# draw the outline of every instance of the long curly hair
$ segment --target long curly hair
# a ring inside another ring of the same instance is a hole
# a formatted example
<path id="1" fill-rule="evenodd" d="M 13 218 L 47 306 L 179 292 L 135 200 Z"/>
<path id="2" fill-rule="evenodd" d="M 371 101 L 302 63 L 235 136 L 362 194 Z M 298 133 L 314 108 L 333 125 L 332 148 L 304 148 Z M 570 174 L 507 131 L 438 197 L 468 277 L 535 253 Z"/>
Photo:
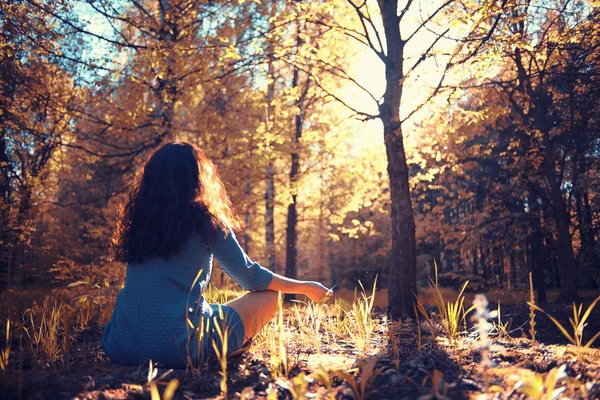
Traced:
<path id="1" fill-rule="evenodd" d="M 233 209 L 215 166 L 198 146 L 183 142 L 165 144 L 153 154 L 138 172 L 134 182 L 124 202 L 120 208 L 120 215 L 113 238 L 113 246 L 116 259 L 128 263 L 138 263 L 154 257 L 167 257 L 178 252 L 186 240 L 194 233 L 198 233 L 208 242 L 214 241 L 217 228 L 221 228 L 226 233 L 240 228 L 241 224 Z"/>

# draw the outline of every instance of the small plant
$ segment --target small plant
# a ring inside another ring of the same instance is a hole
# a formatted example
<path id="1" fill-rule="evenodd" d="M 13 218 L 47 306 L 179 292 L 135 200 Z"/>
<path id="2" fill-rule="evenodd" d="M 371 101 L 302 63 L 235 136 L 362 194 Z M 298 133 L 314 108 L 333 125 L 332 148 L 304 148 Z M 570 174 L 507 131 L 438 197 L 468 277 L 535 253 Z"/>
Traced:
<path id="1" fill-rule="evenodd" d="M 226 398 L 227 396 L 227 358 L 229 333 L 229 327 L 224 323 L 220 326 L 216 317 L 213 317 L 213 322 L 221 343 L 221 349 L 213 338 L 212 345 L 220 365 L 221 369 L 221 376 L 220 387 L 222 396 Z M 225 321 L 222 309 L 222 307 L 218 306 L 220 320 Z"/>
<path id="2" fill-rule="evenodd" d="M 315 380 L 322 384 L 325 388 L 325 392 L 322 396 L 318 397 L 325 400 L 335 400 L 336 396 L 336 391 L 332 390 L 333 386 L 333 377 L 336 375 L 333 375 L 327 370 L 321 367 L 312 372 L 312 376 Z"/>
<path id="3" fill-rule="evenodd" d="M 61 358 L 63 354 L 62 350 L 63 348 L 59 333 L 63 304 L 55 301 L 50 305 L 50 299 L 46 296 L 41 307 L 34 303 L 33 307 L 25 311 L 23 315 L 26 321 L 29 322 L 29 328 L 24 327 L 26 333 L 30 341 L 32 351 L 35 357 L 45 361 L 49 361 Z"/>
<path id="4" fill-rule="evenodd" d="M 400 367 L 400 357 L 397 332 L 401 323 L 402 322 L 391 321 L 388 325 L 388 330 L 389 342 L 392 348 L 392 363 L 398 371 Z M 419 342 L 420 340 L 420 332 L 419 334 Z"/>
<path id="5" fill-rule="evenodd" d="M 474 299 L 473 304 L 475 308 L 475 314 L 473 318 L 475 320 L 478 339 L 476 345 L 480 352 L 480 364 L 482 368 L 485 387 L 487 388 L 489 384 L 488 368 L 490 365 L 489 349 L 490 345 L 489 335 L 493 328 L 493 325 L 488 322 L 489 319 L 493 319 L 495 317 L 496 311 L 488 311 L 488 301 L 485 295 L 477 294 Z"/>
<path id="6" fill-rule="evenodd" d="M 538 400 L 551 400 L 564 397 L 565 392 L 571 392 L 565 397 L 574 398 L 588 398 L 587 390 L 583 384 L 576 379 L 567 376 L 566 369 L 566 365 L 554 368 L 545 375 L 525 369 L 520 371 L 521 378 L 514 386 L 515 390 L 527 396 L 531 399 Z M 581 396 L 575 396 L 576 388 L 581 392 Z M 565 381 L 566 386 L 559 387 L 560 381 Z"/>
<path id="7" fill-rule="evenodd" d="M 377 277 L 373 284 L 372 294 L 368 297 L 360 280 L 359 282 L 362 291 L 360 299 L 357 295 L 355 290 L 355 298 L 351 310 L 346 313 L 348 323 L 346 326 L 347 332 L 358 349 L 362 352 L 367 352 L 375 326 L 372 316 L 372 312 L 374 304 L 376 289 Z"/>
<path id="8" fill-rule="evenodd" d="M 417 322 L 417 340 L 418 348 L 421 349 L 422 347 L 422 338 L 421 329 L 419 321 L 418 314 L 420 314 L 424 317 L 429 329 L 432 341 L 432 346 L 436 343 L 437 333 L 436 329 L 435 322 L 432 315 L 426 310 L 424 305 L 418 296 L 416 298 L 416 309 L 418 313 L 415 311 Z"/>
<path id="9" fill-rule="evenodd" d="M 536 342 L 535 317 L 535 307 L 536 309 L 535 301 L 535 297 L 533 287 L 532 278 L 532 274 L 530 271 L 529 276 L 529 293 L 530 297 L 529 306 L 529 324 L 530 326 L 529 331 L 531 338 L 532 342 Z"/>
<path id="10" fill-rule="evenodd" d="M 574 346 L 589 348 L 600 335 L 600 332 L 596 333 L 584 346 L 583 341 L 583 331 L 586 325 L 586 322 L 590 314 L 600 299 L 599 295 L 590 305 L 582 315 L 583 307 L 581 303 L 578 308 L 573 302 L 572 309 L 573 307 L 573 318 L 569 318 L 569 320 L 573 329 L 573 334 L 572 336 L 561 323 L 552 316 L 533 303 L 528 302 L 529 306 L 547 315 L 550 319 L 559 329 L 566 339 L 570 341 Z"/>
<path id="11" fill-rule="evenodd" d="M 277 384 L 285 389 L 289 390 L 293 400 L 304 400 L 307 398 L 308 390 L 308 386 L 309 382 L 305 373 L 301 372 L 289 380 L 283 379 L 282 378 L 278 379 Z"/>
<path id="12" fill-rule="evenodd" d="M 332 373 L 342 379 L 347 381 L 352 389 L 355 399 L 364 400 L 366 391 L 372 379 L 378 373 L 375 369 L 376 357 L 371 357 L 367 360 L 361 360 L 359 363 L 359 374 L 357 379 L 350 373 L 340 370 L 334 370 Z"/>
<path id="13" fill-rule="evenodd" d="M 10 350 L 10 323 L 10 319 L 7 320 L 6 333 L 6 342 L 5 347 L 0 353 L 0 369 L 4 372 L 8 371 L 7 370 L 9 360 Z"/>
<path id="14" fill-rule="evenodd" d="M 453 345 L 461 334 L 461 324 L 468 313 L 472 311 L 475 306 L 472 306 L 465 311 L 463 306 L 465 300 L 464 291 L 469 281 L 465 281 L 455 301 L 453 302 L 446 302 L 439 287 L 437 262 L 434 262 L 435 274 L 435 282 L 430 278 L 430 286 L 434 294 L 434 301 L 439 313 L 440 322 L 444 332 Z M 422 302 L 417 297 L 417 306 L 419 311 L 433 328 L 433 319 L 426 311 Z"/>
<path id="15" fill-rule="evenodd" d="M 451 384 L 445 381 L 443 373 L 437 369 L 434 369 L 432 373 L 424 378 L 421 386 L 424 387 L 429 379 L 431 382 L 432 386 L 430 394 L 419 397 L 421 398 L 445 399 L 449 399 L 448 394 L 448 389 L 455 386 L 455 384 Z"/>
<path id="16" fill-rule="evenodd" d="M 346 335 L 348 328 L 348 320 L 346 317 L 347 312 L 351 309 L 351 304 L 344 300 L 340 298 L 335 299 L 333 307 L 333 315 L 327 316 L 327 324 L 329 329 L 326 332 L 326 334 L 331 336 L 334 341 L 338 338 L 342 338 Z"/>
<path id="17" fill-rule="evenodd" d="M 415 316 L 417 331 L 416 343 L 417 349 L 420 353 L 422 346 L 422 335 L 420 322 L 419 317 L 419 310 L 418 312 L 417 307 L 414 303 L 413 306 Z M 419 300 L 417 296 L 417 303 L 419 303 Z M 426 313 L 424 309 L 422 310 Z M 422 303 L 421 306 L 422 308 Z"/>
<path id="18" fill-rule="evenodd" d="M 158 389 L 157 382 L 158 382 L 172 372 L 172 370 L 169 370 L 157 378 L 158 369 L 153 366 L 152 360 L 150 360 L 149 365 L 148 377 L 147 378 L 152 400 L 161 400 L 161 397 Z M 175 392 L 179 385 L 179 381 L 176 379 L 172 379 L 167 385 L 163 393 L 162 400 L 170 400 L 174 397 Z"/>
<path id="19" fill-rule="evenodd" d="M 497 321 L 493 321 L 492 323 L 493 325 L 493 329 L 499 337 L 501 337 L 505 338 L 509 336 L 508 329 L 509 322 L 502 322 L 501 317 L 501 309 L 500 302 L 498 302 L 497 313 Z"/>
<path id="20" fill-rule="evenodd" d="M 313 378 L 317 380 L 322 384 L 324 385 L 327 390 L 331 389 L 333 385 L 333 381 L 329 372 L 323 368 L 319 367 L 319 368 L 315 370 L 312 374 Z"/>
<path id="21" fill-rule="evenodd" d="M 325 319 L 325 305 L 321 303 L 294 301 L 294 310 L 298 327 L 301 330 L 302 336 L 312 340 L 312 344 L 319 352 L 321 347 L 321 327 Z M 299 304 L 304 304 L 304 312 L 300 309 Z"/>
<path id="22" fill-rule="evenodd" d="M 76 308 L 77 312 L 76 316 L 77 322 L 77 326 L 81 331 L 85 330 L 89 323 L 92 317 L 92 305 L 90 300 L 88 296 L 84 295 L 77 298 L 76 303 Z"/>

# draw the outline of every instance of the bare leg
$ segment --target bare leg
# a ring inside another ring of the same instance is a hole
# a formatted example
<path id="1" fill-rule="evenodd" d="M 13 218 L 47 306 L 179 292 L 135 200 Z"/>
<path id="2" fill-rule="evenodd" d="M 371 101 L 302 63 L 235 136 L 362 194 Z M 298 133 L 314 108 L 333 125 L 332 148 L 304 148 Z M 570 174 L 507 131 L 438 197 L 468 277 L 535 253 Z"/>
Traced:
<path id="1" fill-rule="evenodd" d="M 248 340 L 261 330 L 274 316 L 278 306 L 278 293 L 273 291 L 257 291 L 247 293 L 235 299 L 230 301 L 226 304 L 234 309 L 240 316 L 244 325 L 245 334 L 244 341 Z"/>

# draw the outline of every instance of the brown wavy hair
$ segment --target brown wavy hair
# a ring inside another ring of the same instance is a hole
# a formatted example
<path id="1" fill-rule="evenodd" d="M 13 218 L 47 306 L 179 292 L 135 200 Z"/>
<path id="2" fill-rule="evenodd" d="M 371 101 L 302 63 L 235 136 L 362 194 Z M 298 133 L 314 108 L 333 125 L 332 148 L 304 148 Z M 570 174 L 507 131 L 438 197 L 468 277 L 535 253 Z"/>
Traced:
<path id="1" fill-rule="evenodd" d="M 193 144 L 182 142 L 165 144 L 153 154 L 138 172 L 131 189 L 120 209 L 120 215 L 113 238 L 113 244 L 116 260 L 132 263 L 138 263 L 154 257 L 167 257 L 178 252 L 186 240 L 194 233 L 198 233 L 208 242 L 214 241 L 217 228 L 221 228 L 224 232 L 241 228 L 241 224 L 234 210 L 215 166 L 202 150 Z"/>

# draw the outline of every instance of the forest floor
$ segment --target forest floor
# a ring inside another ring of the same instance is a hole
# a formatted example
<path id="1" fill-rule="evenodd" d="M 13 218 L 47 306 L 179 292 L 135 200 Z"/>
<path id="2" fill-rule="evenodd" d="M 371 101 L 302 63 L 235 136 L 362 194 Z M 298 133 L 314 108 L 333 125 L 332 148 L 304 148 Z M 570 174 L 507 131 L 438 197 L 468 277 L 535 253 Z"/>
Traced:
<path id="1" fill-rule="evenodd" d="M 570 344 L 545 314 L 536 313 L 537 342 L 529 340 L 529 307 L 523 303 L 502 305 L 501 322 L 490 325 L 488 341 L 480 341 L 475 328 L 470 328 L 451 343 L 439 325 L 435 330 L 436 338 L 432 337 L 427 322 L 411 320 L 390 324 L 382 310 L 375 305 L 371 320 L 360 320 L 368 324 L 364 344 L 354 334 L 363 328 L 348 321 L 347 328 L 340 328 L 341 320 L 359 317 L 356 307 L 347 314 L 331 311 L 332 305 L 319 308 L 298 307 L 299 314 L 290 306 L 284 310 L 282 325 L 272 324 L 241 354 L 227 359 L 226 398 L 302 399 L 307 398 L 366 399 L 460 399 L 464 398 L 503 399 L 600 398 L 600 340 L 591 348 L 576 347 Z M 151 391 L 157 388 L 162 400 L 170 396 L 165 392 L 168 382 L 178 383 L 173 399 L 223 398 L 222 371 L 219 363 L 196 370 L 168 370 L 157 365 L 158 375 L 148 384 L 149 367 L 128 367 L 111 363 L 101 349 L 102 328 L 91 321 L 85 328 L 71 333 L 72 343 L 67 352 L 59 359 L 43 362 L 30 356 L 26 349 L 17 352 L 20 345 L 13 336 L 8 367 L 0 373 L 0 398 L 8 399 L 158 399 Z M 548 304 L 543 308 L 571 329 L 568 320 L 573 311 L 565 306 Z M 588 339 L 600 330 L 600 308 L 592 312 L 583 336 Z M 286 357 L 282 356 L 277 334 L 282 334 Z M 317 327 L 320 334 L 310 334 L 310 327 Z M 280 362 L 283 357 L 286 361 L 288 372 Z M 584 299 L 585 307 L 594 299 Z M 498 327 L 508 322 L 506 331 Z"/>

